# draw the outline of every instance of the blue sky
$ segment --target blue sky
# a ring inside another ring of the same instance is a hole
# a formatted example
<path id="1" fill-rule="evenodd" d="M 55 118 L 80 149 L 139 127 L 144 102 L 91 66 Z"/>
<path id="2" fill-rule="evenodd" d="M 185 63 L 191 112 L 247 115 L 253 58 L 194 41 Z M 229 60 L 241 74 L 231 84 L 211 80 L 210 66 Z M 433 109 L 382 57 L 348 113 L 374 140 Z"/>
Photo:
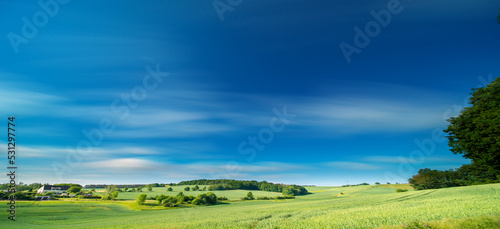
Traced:
<path id="1" fill-rule="evenodd" d="M 498 76 L 500 26 L 496 20 L 500 6 L 498 1 L 405 0 L 397 1 L 260 1 L 255 0 L 227 1 L 67 1 L 42 0 L 43 5 L 24 2 L 3 2 L 0 31 L 4 36 L 0 43 L 0 93 L 0 117 L 16 116 L 18 181 L 33 182 L 116 183 L 166 183 L 203 178 L 253 179 L 284 183 L 327 185 L 368 182 L 404 182 L 421 168 L 450 169 L 469 162 L 450 152 L 441 132 L 446 126 L 446 118 L 457 115 L 472 87 L 483 86 Z M 346 58 L 340 46 L 343 42 L 359 49 Z M 361 41 L 356 28 L 360 29 L 370 41 Z M 381 16 L 383 22 L 378 22 L 371 11 Z M 8 182 L 7 177 L 1 177 L 0 182 Z"/>

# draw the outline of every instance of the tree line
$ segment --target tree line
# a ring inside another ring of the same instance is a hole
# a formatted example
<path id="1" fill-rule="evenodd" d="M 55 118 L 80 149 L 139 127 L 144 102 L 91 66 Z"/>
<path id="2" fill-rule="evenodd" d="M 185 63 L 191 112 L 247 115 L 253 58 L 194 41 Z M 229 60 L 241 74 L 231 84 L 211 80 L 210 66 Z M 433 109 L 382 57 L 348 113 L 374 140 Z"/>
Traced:
<path id="1" fill-rule="evenodd" d="M 276 184 L 265 181 L 254 181 L 256 180 L 249 181 L 245 181 L 225 179 L 215 179 L 211 180 L 205 179 L 197 179 L 199 180 L 183 181 L 178 183 L 178 185 L 208 185 L 208 191 L 223 190 L 234 190 L 238 189 L 249 190 L 257 190 L 275 192 L 280 192 L 284 195 L 304 195 L 309 193 L 304 187 L 296 185 L 292 185 Z"/>
<path id="2" fill-rule="evenodd" d="M 179 192 L 176 196 L 170 196 L 161 194 L 157 196 L 148 198 L 155 200 L 161 205 L 165 207 L 176 207 L 182 204 L 207 205 L 213 205 L 222 200 L 227 200 L 227 197 L 217 197 L 213 192 L 199 194 L 199 195 L 195 197 L 191 195 L 184 195 L 183 192 Z M 139 205 L 143 205 L 147 199 L 148 199 L 147 194 L 142 194 L 137 197 L 136 202 Z"/>
<path id="3" fill-rule="evenodd" d="M 29 190 L 30 191 L 37 190 L 43 186 L 44 185 L 50 185 L 48 184 L 34 183 L 30 184 L 26 184 L 22 182 L 19 182 L 16 186 L 16 190 L 19 191 L 25 191 Z M 8 190 L 10 184 L 8 183 L 2 183 L 4 184 L 0 184 L 0 190 Z"/>

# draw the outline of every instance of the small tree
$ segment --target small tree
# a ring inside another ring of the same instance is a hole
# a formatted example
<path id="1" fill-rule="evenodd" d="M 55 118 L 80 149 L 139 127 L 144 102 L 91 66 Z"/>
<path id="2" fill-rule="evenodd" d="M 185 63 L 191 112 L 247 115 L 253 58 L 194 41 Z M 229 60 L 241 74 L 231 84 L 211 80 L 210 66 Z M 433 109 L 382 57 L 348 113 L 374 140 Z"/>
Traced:
<path id="1" fill-rule="evenodd" d="M 170 187 L 166 190 L 168 191 L 172 191 L 174 190 Z"/>
<path id="2" fill-rule="evenodd" d="M 375 182 L 375 185 L 380 185 L 380 183 L 379 182 Z"/>
<path id="3" fill-rule="evenodd" d="M 166 207 L 175 207 L 177 206 L 178 198 L 170 196 L 170 197 L 167 198 L 162 200 L 162 205 Z"/>
<path id="4" fill-rule="evenodd" d="M 162 194 L 158 196 L 157 195 L 156 199 L 158 202 L 158 204 L 162 204 L 162 202 L 163 200 L 168 198 L 170 196 L 166 196 Z"/>
<path id="5" fill-rule="evenodd" d="M 201 190 L 206 191 L 207 189 L 207 187 L 205 185 L 204 188 Z"/>
<path id="6" fill-rule="evenodd" d="M 150 192 L 152 192 L 152 186 L 151 185 L 147 187 L 147 190 Z"/>
<path id="7" fill-rule="evenodd" d="M 217 196 L 212 192 L 208 192 L 210 193 L 207 193 L 206 199 L 206 203 L 209 204 L 216 204 L 217 200 Z M 253 194 L 252 197 L 253 199 Z"/>
<path id="8" fill-rule="evenodd" d="M 184 189 L 185 191 L 189 191 L 190 189 L 190 187 L 185 187 Z"/>
<path id="9" fill-rule="evenodd" d="M 79 193 L 81 191 L 82 187 L 78 186 L 73 186 L 69 188 L 67 192 L 70 193 Z"/>
<path id="10" fill-rule="evenodd" d="M 114 191 L 111 195 L 112 199 L 116 199 L 118 197 L 119 193 L 118 191 Z"/>
<path id="11" fill-rule="evenodd" d="M 114 191 L 118 190 L 117 189 L 116 185 L 107 185 L 105 189 L 106 195 L 111 195 Z"/>
<path id="12" fill-rule="evenodd" d="M 142 194 L 138 196 L 136 200 L 136 203 L 139 205 L 143 205 L 145 203 L 147 196 L 147 194 Z"/>
<path id="13" fill-rule="evenodd" d="M 248 192 L 247 194 L 247 198 L 251 200 L 255 199 L 254 198 L 253 193 L 252 192 Z"/>

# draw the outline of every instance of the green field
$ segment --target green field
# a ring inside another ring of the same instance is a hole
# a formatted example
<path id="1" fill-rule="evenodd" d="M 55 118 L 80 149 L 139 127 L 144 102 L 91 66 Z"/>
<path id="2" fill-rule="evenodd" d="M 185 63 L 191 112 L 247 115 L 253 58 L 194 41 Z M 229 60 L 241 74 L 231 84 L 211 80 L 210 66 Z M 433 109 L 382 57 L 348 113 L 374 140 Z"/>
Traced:
<path id="1" fill-rule="evenodd" d="M 415 221 L 431 221 L 431 225 L 438 225 L 442 228 L 455 224 L 455 228 L 500 228 L 500 184 L 483 185 L 419 191 L 396 193 L 396 186 L 314 187 L 307 187 L 312 194 L 291 199 L 276 201 L 272 200 L 232 201 L 212 206 L 202 206 L 146 211 L 137 209 L 132 201 L 38 201 L 18 202 L 17 220 L 13 222 L 7 220 L 7 205 L 3 201 L 0 208 L 0 228 L 178 228 L 370 228 L 398 226 Z M 248 191 L 219 191 L 230 199 L 237 199 Z M 120 193 L 119 199 L 131 199 L 141 193 Z M 154 195 L 167 192 L 162 188 L 153 190 Z M 266 192 L 253 192 L 269 196 L 279 194 Z M 177 187 L 175 193 L 184 187 Z M 192 191 L 183 193 L 196 194 Z"/>
<path id="2" fill-rule="evenodd" d="M 191 195 L 196 196 L 202 193 L 206 193 L 210 191 L 184 191 L 184 187 L 190 187 L 191 189 L 195 185 L 189 185 L 191 186 L 172 186 L 173 191 L 167 191 L 168 187 L 157 187 L 153 188 L 152 192 L 150 192 L 145 188 L 140 192 L 120 192 L 117 200 L 135 200 L 139 194 L 146 194 L 149 196 L 154 196 L 162 194 L 167 195 L 173 196 L 177 195 L 177 193 L 182 191 L 184 195 Z M 230 199 L 236 200 L 246 196 L 249 191 L 247 190 L 224 190 L 220 191 L 212 191 L 211 192 L 215 193 L 218 197 L 224 196 Z M 253 190 L 252 192 L 255 198 L 262 196 L 274 197 L 275 196 L 281 196 L 281 193 L 273 192 L 257 191 Z M 104 189 L 96 189 L 96 195 L 103 195 Z M 201 189 L 205 186 L 200 186 Z M 89 188 L 85 190 L 90 190 Z"/>

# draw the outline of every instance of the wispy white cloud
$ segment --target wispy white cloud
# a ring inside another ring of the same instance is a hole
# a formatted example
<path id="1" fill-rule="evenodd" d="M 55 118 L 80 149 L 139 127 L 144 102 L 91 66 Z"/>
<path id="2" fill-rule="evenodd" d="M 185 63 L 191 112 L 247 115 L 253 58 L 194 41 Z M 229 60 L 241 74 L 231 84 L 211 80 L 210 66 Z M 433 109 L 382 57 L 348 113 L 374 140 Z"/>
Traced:
<path id="1" fill-rule="evenodd" d="M 58 96 L 47 93 L 27 90 L 15 88 L 14 85 L 9 83 L 8 85 L 12 85 L 13 87 L 5 87 L 6 85 L 0 87 L 0 92 L 4 97 L 5 99 L 0 100 L 0 111 L 5 112 L 12 112 L 7 115 L 29 116 L 36 116 L 41 115 L 56 114 L 57 107 L 62 103 L 68 102 L 68 99 Z"/>
<path id="2" fill-rule="evenodd" d="M 118 118 L 124 113 L 112 112 L 111 104 L 117 98 L 110 97 L 107 105 L 105 100 L 103 105 L 80 105 L 75 103 L 71 99 L 38 92 L 20 91 L 15 93 L 15 100 L 5 100 L 0 103 L 0 108 L 15 110 L 13 106 L 23 113 L 40 116 L 49 115 L 65 119 L 68 123 L 72 121 L 84 121 L 97 123 L 104 118 L 111 118 L 118 127 L 110 136 L 116 139 L 123 138 L 163 138 L 182 137 L 187 138 L 228 133 L 245 130 L 249 127 L 263 127 L 268 125 L 269 121 L 274 115 L 271 110 L 273 106 L 280 108 L 286 104 L 290 112 L 299 117 L 292 123 L 299 129 L 317 130 L 334 134 L 352 134 L 380 132 L 408 132 L 431 128 L 444 125 L 443 114 L 446 105 L 431 103 L 427 104 L 404 102 L 397 98 L 337 97 L 330 95 L 293 97 L 293 100 L 282 101 L 277 98 L 260 95 L 250 95 L 202 90 L 192 91 L 180 89 L 170 92 L 171 96 L 162 92 L 158 92 L 164 96 L 153 96 L 145 103 L 136 108 L 130 108 L 130 113 L 122 120 Z M 253 104 L 257 109 L 237 109 L 242 101 L 246 104 Z M 224 99 L 232 106 L 222 106 L 217 102 Z M 194 101 L 205 105 L 195 106 L 186 106 Z M 170 106 L 159 105 L 166 103 Z"/>
<path id="3" fill-rule="evenodd" d="M 356 162 L 350 161 L 334 161 L 332 162 L 327 162 L 323 163 L 323 165 L 330 166 L 341 169 L 352 170 L 375 170 L 382 169 L 382 167 L 367 163 Z"/>
<path id="4" fill-rule="evenodd" d="M 157 182 L 161 177 L 173 180 L 186 179 L 216 179 L 220 178 L 227 179 L 259 179 L 268 180 L 271 178 L 289 177 L 289 174 L 299 174 L 312 169 L 312 167 L 295 163 L 273 162 L 274 161 L 261 162 L 257 162 L 249 164 L 235 164 L 231 162 L 216 161 L 212 162 L 199 162 L 181 163 L 170 161 L 167 159 L 158 160 L 158 157 L 154 156 L 131 155 L 118 157 L 115 155 L 108 154 L 107 157 L 92 158 L 88 158 L 84 160 L 70 171 L 64 174 L 63 179 L 67 179 L 78 180 L 84 184 L 95 183 L 101 180 L 111 182 L 133 176 L 136 177 L 153 177 L 152 182 Z M 34 168 L 29 170 L 24 174 L 32 174 L 36 179 L 32 180 L 28 177 L 23 177 L 23 182 L 45 182 L 50 177 L 54 177 L 54 170 L 49 166 L 42 170 Z"/>
<path id="5" fill-rule="evenodd" d="M 309 104 L 303 104 L 300 108 L 296 108 L 301 118 L 299 121 L 302 125 L 307 126 L 332 129 L 332 131 L 342 133 L 392 132 L 403 132 L 412 131 L 435 127 L 443 125 L 442 113 L 443 113 L 442 107 L 434 105 L 420 106 L 401 102 L 363 98 L 359 99 L 321 99 Z"/>
<path id="6" fill-rule="evenodd" d="M 87 169 L 98 169 L 96 170 L 102 169 L 106 171 L 111 170 L 118 171 L 122 171 L 124 170 L 128 172 L 133 172 L 136 170 L 144 170 L 149 171 L 158 169 L 164 166 L 166 164 L 157 162 L 151 160 L 135 158 L 117 158 L 117 159 L 89 162 L 82 163 L 81 167 Z"/>
<path id="7" fill-rule="evenodd" d="M 402 155 L 400 156 L 374 156 L 366 157 L 361 160 L 371 162 L 394 163 L 424 163 L 422 162 L 429 163 L 467 163 L 470 161 L 469 160 L 459 156 L 453 155 L 448 156 L 450 157 L 440 156 L 433 156 L 420 158 L 414 159 L 416 158 L 409 158 L 407 155 L 406 157 Z"/>
<path id="8" fill-rule="evenodd" d="M 308 169 L 310 169 L 306 166 L 297 164 L 290 163 L 276 162 L 258 162 L 260 163 L 244 164 L 236 164 L 228 163 L 224 164 L 218 163 L 192 163 L 184 165 L 176 165 L 182 167 L 183 167 L 189 170 L 198 171 L 202 173 L 206 173 L 216 171 L 246 172 L 271 172 L 294 171 Z"/>
<path id="9" fill-rule="evenodd" d="M 164 155 L 168 153 L 163 151 L 159 148 L 155 147 L 147 147 L 124 146 L 120 147 L 96 147 L 92 148 L 92 152 L 93 157 L 118 157 L 126 155 L 129 156 L 159 155 L 160 154 Z M 31 158 L 50 158 L 54 159 L 59 158 L 63 158 L 69 153 L 74 151 L 70 147 L 69 151 L 66 147 L 62 146 L 19 146 L 17 151 L 24 157 Z"/>

